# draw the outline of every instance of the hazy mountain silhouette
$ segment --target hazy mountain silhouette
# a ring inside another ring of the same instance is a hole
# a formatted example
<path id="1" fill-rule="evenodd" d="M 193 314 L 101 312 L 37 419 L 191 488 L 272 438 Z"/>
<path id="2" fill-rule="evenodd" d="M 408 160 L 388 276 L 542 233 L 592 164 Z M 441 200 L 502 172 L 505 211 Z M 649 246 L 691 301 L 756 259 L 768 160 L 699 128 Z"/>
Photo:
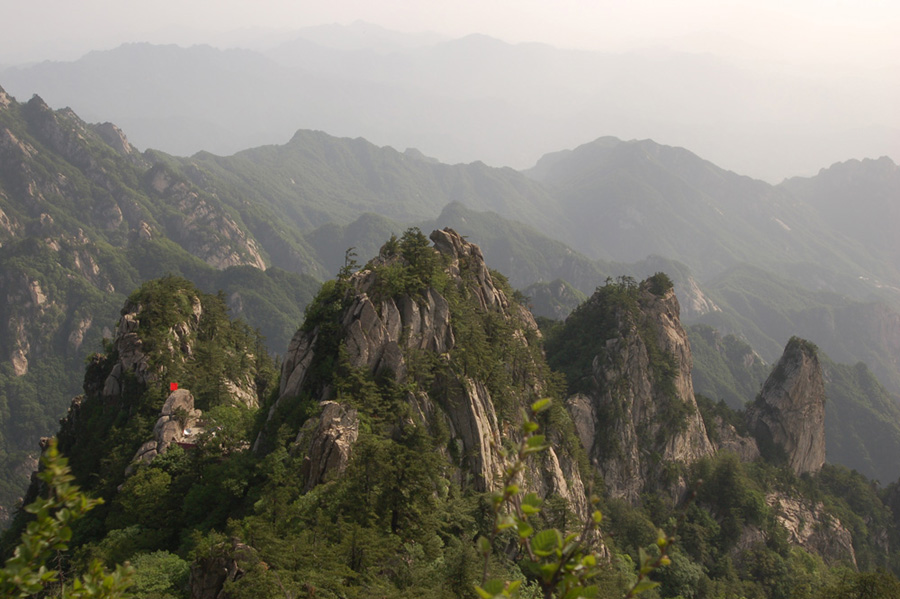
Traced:
<path id="1" fill-rule="evenodd" d="M 860 72 L 850 86 L 769 65 L 730 62 L 706 53 L 677 53 L 661 49 L 617 54 L 557 49 L 543 44 L 509 44 L 480 34 L 442 42 L 430 36 L 407 36 L 363 24 L 348 27 L 332 26 L 302 30 L 295 39 L 267 50 L 266 57 L 245 51 L 129 45 L 66 63 L 44 63 L 1 73 L 8 91 L 23 98 L 39 92 L 53 107 L 69 105 L 90 120 L 112 120 L 127 130 L 136 145 L 184 155 L 203 150 L 224 154 L 264 143 L 281 143 L 296 128 L 321 129 L 340 136 L 361 136 L 381 146 L 415 147 L 448 163 L 478 160 L 497 166 L 527 167 L 549 149 L 575 146 L 599 134 L 646 137 L 695 149 L 722 166 L 774 180 L 815 169 L 851 155 L 900 154 L 899 122 L 891 121 L 891 87 L 885 93 L 884 73 Z"/>

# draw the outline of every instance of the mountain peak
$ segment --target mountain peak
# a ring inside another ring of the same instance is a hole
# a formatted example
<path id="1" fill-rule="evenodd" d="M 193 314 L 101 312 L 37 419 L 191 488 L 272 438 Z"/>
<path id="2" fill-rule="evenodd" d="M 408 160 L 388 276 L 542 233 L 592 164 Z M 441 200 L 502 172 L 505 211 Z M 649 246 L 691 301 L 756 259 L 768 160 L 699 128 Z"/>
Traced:
<path id="1" fill-rule="evenodd" d="M 335 419 L 344 421 L 342 435 L 351 434 L 357 423 L 354 410 L 389 431 L 394 438 L 413 426 L 447 430 L 455 467 L 450 474 L 460 484 L 483 490 L 493 489 L 508 464 L 501 439 L 514 433 L 521 409 L 542 396 L 547 385 L 537 326 L 529 311 L 514 300 L 505 278 L 488 270 L 480 249 L 449 228 L 432 232 L 433 247 L 418 229 L 410 229 L 400 238 L 393 237 L 361 270 L 326 284 L 307 312 L 306 322 L 293 338 L 283 363 L 279 397 L 269 408 L 268 421 L 253 447 L 264 452 L 273 446 L 273 433 L 283 425 L 283 415 L 297 410 L 301 401 L 347 416 L 315 420 L 297 433 L 297 443 L 313 448 L 333 444 Z M 525 479 L 538 495 L 559 494 L 578 514 L 586 514 L 583 482 L 576 462 L 577 440 L 566 441 L 552 428 L 545 431 L 554 441 L 544 461 L 531 467 Z M 391 409 L 408 415 L 397 423 Z M 322 472 L 321 464 L 312 463 L 308 472 Z M 371 380 L 376 386 L 359 385 L 361 380 Z M 323 468 L 336 474 L 343 466 Z"/>
<path id="2" fill-rule="evenodd" d="M 829 167 L 820 169 L 818 175 L 829 177 L 864 176 L 880 176 L 896 173 L 898 169 L 898 165 L 888 156 L 882 156 L 876 159 L 866 158 L 861 160 L 855 159 L 834 163 Z"/>
<path id="3" fill-rule="evenodd" d="M 792 337 L 785 348 L 783 355 L 766 381 L 758 398 L 748 410 L 747 416 L 750 429 L 754 431 L 762 450 L 778 448 L 785 452 L 788 463 L 796 474 L 820 471 L 825 461 L 825 391 L 822 370 L 818 357 L 818 348 L 813 344 L 797 337 Z"/>
<path id="4" fill-rule="evenodd" d="M 644 491 L 654 488 L 678 495 L 686 484 L 684 480 L 663 480 L 663 463 L 689 464 L 714 452 L 695 400 L 691 375 L 693 360 L 686 332 L 680 323 L 678 302 L 670 279 L 661 272 L 639 284 L 626 277 L 601 287 L 566 320 L 563 331 L 547 342 L 548 362 L 566 372 L 571 391 L 579 392 L 569 399 L 568 406 L 578 427 L 580 438 L 592 462 L 600 471 L 611 495 L 636 504 Z"/>

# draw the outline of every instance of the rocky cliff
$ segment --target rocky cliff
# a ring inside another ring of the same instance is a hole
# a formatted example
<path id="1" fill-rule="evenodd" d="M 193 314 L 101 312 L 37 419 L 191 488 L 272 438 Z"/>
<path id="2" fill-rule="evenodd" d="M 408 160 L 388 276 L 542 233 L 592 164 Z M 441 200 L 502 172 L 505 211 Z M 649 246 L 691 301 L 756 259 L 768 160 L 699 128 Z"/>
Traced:
<path id="1" fill-rule="evenodd" d="M 102 333 L 94 323 L 107 323 L 126 295 L 145 280 L 172 272 L 190 273 L 194 278 L 204 272 L 196 257 L 215 270 L 241 265 L 266 270 L 269 255 L 240 216 L 212 192 L 202 190 L 172 167 L 168 156 L 152 153 L 140 154 L 128 141 L 123 132 L 111 123 L 89 125 L 68 109 L 53 111 L 38 95 L 23 104 L 0 91 L 0 240 L 2 272 L 0 291 L 14 308 L 0 331 L 0 357 L 10 363 L 16 376 L 27 375 L 30 363 L 43 355 L 65 353 L 78 356 L 79 368 L 83 359 L 82 344 L 97 345 Z"/>
<path id="2" fill-rule="evenodd" d="M 409 232 L 402 239 L 389 241 L 379 256 L 332 287 L 326 286 L 290 345 L 284 359 L 278 400 L 269 407 L 270 432 L 279 420 L 279 415 L 305 399 L 316 401 L 323 415 L 304 425 L 296 440 L 310 460 L 307 487 L 346 467 L 358 429 L 356 409 L 378 419 L 384 416 L 371 397 L 367 403 L 345 391 L 347 382 L 323 375 L 322 363 L 343 360 L 345 370 L 400 390 L 400 401 L 408 407 L 407 415 L 389 425 L 399 430 L 409 426 L 421 426 L 447 436 L 441 453 L 454 466 L 451 474 L 460 484 L 493 490 L 507 462 L 503 446 L 516 441 L 520 409 L 547 393 L 545 365 L 537 343 L 540 334 L 529 311 L 510 298 L 511 289 L 486 267 L 480 249 L 449 229 L 432 232 L 433 248 L 421 233 Z M 580 514 L 586 510 L 584 486 L 573 453 L 579 450 L 572 437 L 567 444 L 560 429 L 546 431 L 556 442 L 526 474 L 527 486 L 542 495 L 560 494 Z M 261 452 L 271 442 L 265 429 L 254 445 Z"/>
<path id="3" fill-rule="evenodd" d="M 271 368 L 257 338 L 241 323 L 229 321 L 222 299 L 203 293 L 186 280 L 174 276 L 147 283 L 129 297 L 122 309 L 115 336 L 105 353 L 93 355 L 84 378 L 84 394 L 75 398 L 60 425 L 60 449 L 75 457 L 73 464 L 76 474 L 108 468 L 100 465 L 100 456 L 110 454 L 107 476 L 113 481 L 140 464 L 149 464 L 173 443 L 196 444 L 202 431 L 198 429 L 205 411 L 218 406 L 243 410 L 255 409 L 268 380 L 266 370 Z M 112 431 L 118 428 L 130 431 L 132 435 L 119 447 Z M 173 382 L 178 388 L 170 392 Z"/>
<path id="4" fill-rule="evenodd" d="M 216 394 L 215 403 L 232 403 L 254 408 L 258 405 L 253 349 L 246 347 L 228 347 L 228 340 L 215 338 L 227 336 L 217 328 L 226 326 L 227 321 L 220 300 L 206 296 L 185 280 L 172 277 L 149 283 L 129 298 L 122 310 L 113 344 L 114 361 L 102 387 L 101 396 L 116 397 L 121 395 L 130 381 L 144 387 L 152 385 L 168 386 L 172 382 L 189 385 L 202 377 L 206 385 L 205 395 Z M 204 310 L 204 295 L 207 303 L 215 305 L 211 313 Z M 212 371 L 200 373 L 194 369 L 210 366 Z M 223 346 L 211 350 L 220 340 Z M 208 353 L 216 353 L 212 360 Z"/>
<path id="5" fill-rule="evenodd" d="M 851 533 L 841 521 L 826 512 L 823 504 L 799 497 L 776 492 L 767 495 L 766 502 L 773 509 L 777 520 L 787 532 L 789 542 L 820 556 L 830 563 L 842 562 L 857 567 L 857 562 Z"/>
<path id="6" fill-rule="evenodd" d="M 679 306 L 670 281 L 664 274 L 657 274 L 639 285 L 627 278 L 601 288 L 567 320 L 561 336 L 569 350 L 551 342 L 552 364 L 567 368 L 571 388 L 582 391 L 569 399 L 568 405 L 583 445 L 613 496 L 636 502 L 645 488 L 669 488 L 676 498 L 684 486 L 681 468 L 714 451 L 694 398 L 691 376 L 692 359 L 689 342 L 679 319 Z"/>
<path id="7" fill-rule="evenodd" d="M 783 452 L 789 466 L 798 474 L 818 471 L 825 462 L 825 389 L 816 347 L 808 341 L 793 337 L 788 343 L 783 354 L 765 383 L 758 397 L 748 409 L 747 416 L 750 429 L 755 435 L 763 451 Z"/>
<path id="8" fill-rule="evenodd" d="M 220 269 L 237 266 L 265 269 L 269 256 L 241 217 L 212 192 L 204 192 L 170 166 L 177 161 L 159 153 L 139 153 L 114 124 L 90 125 L 69 109 L 53 110 L 38 96 L 22 104 L 0 90 L 0 296 L 8 307 L 0 319 L 0 396 L 7 397 L 12 411 L 0 424 L 0 503 L 12 504 L 28 480 L 15 474 L 20 465 L 34 458 L 38 437 L 51 434 L 68 401 L 78 390 L 86 356 L 113 337 L 112 325 L 127 295 L 146 280 L 172 273 L 184 274 L 210 290 L 239 287 L 252 278 L 252 288 L 289 283 L 284 273 L 266 274 L 262 281 L 248 268 L 226 275 Z M 283 323 L 267 314 L 269 338 Z M 245 304 L 262 303 L 249 296 Z"/>

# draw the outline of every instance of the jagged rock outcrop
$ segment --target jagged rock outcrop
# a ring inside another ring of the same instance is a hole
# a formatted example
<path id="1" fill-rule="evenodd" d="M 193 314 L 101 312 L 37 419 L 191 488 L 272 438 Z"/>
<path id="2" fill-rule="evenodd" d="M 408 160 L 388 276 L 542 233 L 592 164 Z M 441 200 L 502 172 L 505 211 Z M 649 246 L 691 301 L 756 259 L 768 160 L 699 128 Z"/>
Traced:
<path id="1" fill-rule="evenodd" d="M 782 356 L 764 385 L 759 395 L 747 411 L 748 425 L 764 451 L 768 448 L 783 451 L 789 466 L 798 474 L 816 472 L 825 464 L 825 387 L 816 347 L 811 343 L 794 336 L 788 343 Z"/>
<path id="2" fill-rule="evenodd" d="M 768 494 L 765 501 L 774 511 L 776 518 L 788 533 L 788 539 L 791 544 L 798 545 L 810 552 L 819 555 L 828 563 L 842 562 L 857 567 L 856 556 L 850 531 L 837 519 L 825 513 L 824 505 L 776 492 Z"/>
<path id="3" fill-rule="evenodd" d="M 12 99 L 2 87 L 0 87 L 0 109 L 4 109 L 12 103 Z"/>
<path id="4" fill-rule="evenodd" d="M 154 370 L 150 363 L 150 357 L 144 350 L 144 341 L 140 329 L 143 306 L 129 300 L 123 308 L 118 322 L 114 346 L 118 356 L 118 361 L 113 367 L 104 384 L 102 392 L 104 396 L 115 396 L 122 392 L 125 375 L 133 375 L 139 384 L 146 385 L 156 382 L 162 374 L 158 369 Z M 186 320 L 171 327 L 168 339 L 174 354 L 176 346 L 182 355 L 176 356 L 181 359 L 192 354 L 192 344 L 189 338 L 190 334 L 195 331 L 199 325 L 203 310 L 199 298 L 193 297 L 191 303 L 191 316 Z"/>
<path id="5" fill-rule="evenodd" d="M 676 467 L 687 465 L 714 451 L 695 401 L 691 377 L 692 360 L 689 342 L 679 319 L 679 305 L 669 280 L 661 274 L 637 286 L 632 282 L 614 283 L 600 290 L 566 322 L 567 333 L 582 335 L 598 349 L 590 365 L 590 372 L 582 374 L 585 391 L 567 402 L 581 441 L 613 496 L 636 502 L 647 485 L 668 488 L 676 500 L 685 485 Z M 675 469 L 665 470 L 667 464 L 676 465 Z"/>
<path id="6" fill-rule="evenodd" d="M 680 291 L 680 298 L 681 316 L 687 319 L 695 318 L 711 312 L 722 312 L 721 308 L 710 298 L 702 291 L 698 283 L 692 276 L 688 276 L 685 281 Z"/>
<path id="7" fill-rule="evenodd" d="M 28 373 L 30 363 L 53 350 L 48 343 L 49 334 L 57 323 L 56 315 L 62 307 L 52 298 L 48 298 L 41 281 L 23 271 L 0 273 L 0 291 L 5 291 L 5 301 L 8 308 L 5 325 L 6 335 L 0 336 L 8 341 L 8 357 L 16 376 L 23 376 Z"/>
<path id="8" fill-rule="evenodd" d="M 464 309 L 491 319 L 505 329 L 503 343 L 515 343 L 521 350 L 520 363 L 503 366 L 524 382 L 515 387 L 516 400 L 524 405 L 539 398 L 544 382 L 528 372 L 534 361 L 526 356 L 530 341 L 540 335 L 529 310 L 511 301 L 489 272 L 480 249 L 449 228 L 431 233 L 434 249 L 425 246 L 423 261 L 440 265 L 445 292 L 432 285 L 398 292 L 385 292 L 385 279 L 408 263 L 401 254 L 382 249 L 382 254 L 346 280 L 347 290 L 342 300 L 343 309 L 329 330 L 325 323 L 304 325 L 295 335 L 284 358 L 279 398 L 268 411 L 270 422 L 282 406 L 310 393 L 323 405 L 322 417 L 306 424 L 298 436 L 298 445 L 308 458 L 308 489 L 341 469 L 348 460 L 357 426 L 356 412 L 332 400 L 334 391 L 328 382 L 320 381 L 316 364 L 325 348 L 342 353 L 352 369 L 359 369 L 377 378 L 387 377 L 408 389 L 405 396 L 416 422 L 427 427 L 438 426 L 448 431 L 446 458 L 457 467 L 458 476 L 480 489 L 493 489 L 507 463 L 500 451 L 503 439 L 515 439 L 518 407 L 499 412 L 488 381 L 463 366 L 465 353 L 476 348 L 461 346 L 447 289 L 453 292 L 456 302 L 467 302 Z M 586 495 L 576 461 L 561 443 L 546 452 L 524 475 L 526 487 L 543 495 L 557 493 L 566 498 L 578 513 L 587 513 Z M 425 363 L 432 373 L 423 387 L 412 383 Z M 264 431 L 253 446 L 258 450 L 266 444 Z M 339 339 L 339 350 L 332 341 Z"/>
<path id="9" fill-rule="evenodd" d="M 130 144 L 124 132 L 114 124 L 110 122 L 101 123 L 93 125 L 93 129 L 100 137 L 105 142 L 122 156 L 132 157 L 138 154 L 137 150 Z"/>
<path id="10" fill-rule="evenodd" d="M 215 547 L 211 555 L 197 560 L 191 564 L 189 585 L 191 599 L 228 599 L 232 596 L 223 589 L 226 582 L 233 582 L 244 576 L 249 568 L 260 561 L 256 550 L 252 547 L 233 538 L 230 543 L 222 543 Z"/>
<path id="11" fill-rule="evenodd" d="M 720 417 L 716 416 L 712 424 L 713 431 L 710 431 L 710 436 L 716 451 L 728 451 L 736 454 L 742 462 L 750 462 L 754 461 L 760 457 L 760 452 L 754 437 L 743 435 L 736 430 L 735 426 L 726 422 Z"/>
<path id="12" fill-rule="evenodd" d="M 177 389 L 170 394 L 164 404 L 159 417 L 153 429 L 153 438 L 140 446 L 132 460 L 132 464 L 126 469 L 126 474 L 130 474 L 136 464 L 149 464 L 156 456 L 164 453 L 172 443 L 196 443 L 203 431 L 198 425 L 202 412 L 194 408 L 194 397 L 187 389 Z"/>
<path id="13" fill-rule="evenodd" d="M 181 311 L 173 321 L 169 322 L 162 341 L 154 344 L 155 360 L 145 347 L 150 328 L 162 324 L 154 321 L 141 326 L 144 319 L 153 318 L 158 307 L 149 308 L 139 302 L 127 301 L 121 312 L 113 345 L 117 358 L 104 381 L 101 394 L 105 397 L 115 397 L 123 392 L 125 380 L 130 376 L 139 385 L 168 384 L 164 379 L 167 371 L 163 363 L 169 361 L 183 365 L 194 356 L 204 310 L 200 297 L 195 290 L 185 297 Z M 245 370 L 232 379 L 223 373 L 219 381 L 221 393 L 237 403 L 256 408 L 258 404 L 256 384 L 251 372 Z M 161 297 L 159 301 L 177 301 Z"/>
<path id="14" fill-rule="evenodd" d="M 296 446 L 305 453 L 302 475 L 305 481 L 303 490 L 308 491 L 318 484 L 339 476 L 346 468 L 349 461 L 352 447 L 359 435 L 359 419 L 357 410 L 332 401 L 327 401 L 322 403 L 322 412 L 318 418 L 308 420 L 297 435 Z"/>
<path id="15" fill-rule="evenodd" d="M 229 215 L 227 211 L 211 202 L 209 197 L 195 189 L 186 181 L 174 175 L 162 165 L 156 165 L 146 175 L 150 188 L 176 206 L 179 212 L 178 218 L 170 221 L 167 228 L 170 236 L 187 250 L 217 269 L 223 269 L 232 266 L 249 265 L 262 270 L 266 270 L 266 263 L 261 254 L 261 249 L 256 240 Z"/>

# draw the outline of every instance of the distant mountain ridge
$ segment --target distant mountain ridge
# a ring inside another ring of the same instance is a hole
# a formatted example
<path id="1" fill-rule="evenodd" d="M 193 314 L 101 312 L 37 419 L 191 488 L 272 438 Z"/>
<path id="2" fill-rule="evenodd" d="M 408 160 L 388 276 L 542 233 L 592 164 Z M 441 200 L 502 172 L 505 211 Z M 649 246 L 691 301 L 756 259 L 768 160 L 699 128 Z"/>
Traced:
<path id="1" fill-rule="evenodd" d="M 855 276 L 873 273 L 899 281 L 897 264 L 883 263 L 871 248 L 847 237 L 836 224 L 830 225 L 809 197 L 797 197 L 788 189 L 726 171 L 684 149 L 665 146 L 649 140 L 624 142 L 607 136 L 572 150 L 548 155 L 526 173 L 545 184 L 556 195 L 562 215 L 572 223 L 575 247 L 591 256 L 603 252 L 606 258 L 629 262 L 653 253 L 682 261 L 691 267 L 702 280 L 744 261 L 787 272 L 791 263 L 825 263 L 834 272 L 852 272 Z"/>
<path id="2" fill-rule="evenodd" d="M 558 49 L 540 44 L 510 44 L 478 34 L 452 40 L 426 39 L 420 43 L 382 30 L 369 37 L 340 27 L 304 34 L 265 53 L 194 47 L 128 45 L 67 63 L 48 63 L 5 69 L 0 76 L 13 95 L 41 94 L 53 107 L 70 106 L 89 120 L 112 120 L 129 132 L 136 145 L 184 155 L 203 150 L 226 154 L 261 144 L 280 143 L 295 129 L 321 129 L 338 136 L 362 136 L 379 145 L 417 148 L 448 163 L 482 161 L 497 166 L 528 167 L 550 148 L 573 147 L 598 134 L 611 133 L 628 139 L 649 137 L 698 150 L 720 164 L 773 181 L 814 170 L 846 156 L 900 155 L 896 133 L 900 124 L 889 110 L 891 93 L 885 90 L 884 76 L 858 72 L 852 88 L 809 73 L 764 63 L 736 64 L 709 54 L 671 52 L 659 49 L 618 54 Z M 726 136 L 720 124 L 729 123 Z"/>

